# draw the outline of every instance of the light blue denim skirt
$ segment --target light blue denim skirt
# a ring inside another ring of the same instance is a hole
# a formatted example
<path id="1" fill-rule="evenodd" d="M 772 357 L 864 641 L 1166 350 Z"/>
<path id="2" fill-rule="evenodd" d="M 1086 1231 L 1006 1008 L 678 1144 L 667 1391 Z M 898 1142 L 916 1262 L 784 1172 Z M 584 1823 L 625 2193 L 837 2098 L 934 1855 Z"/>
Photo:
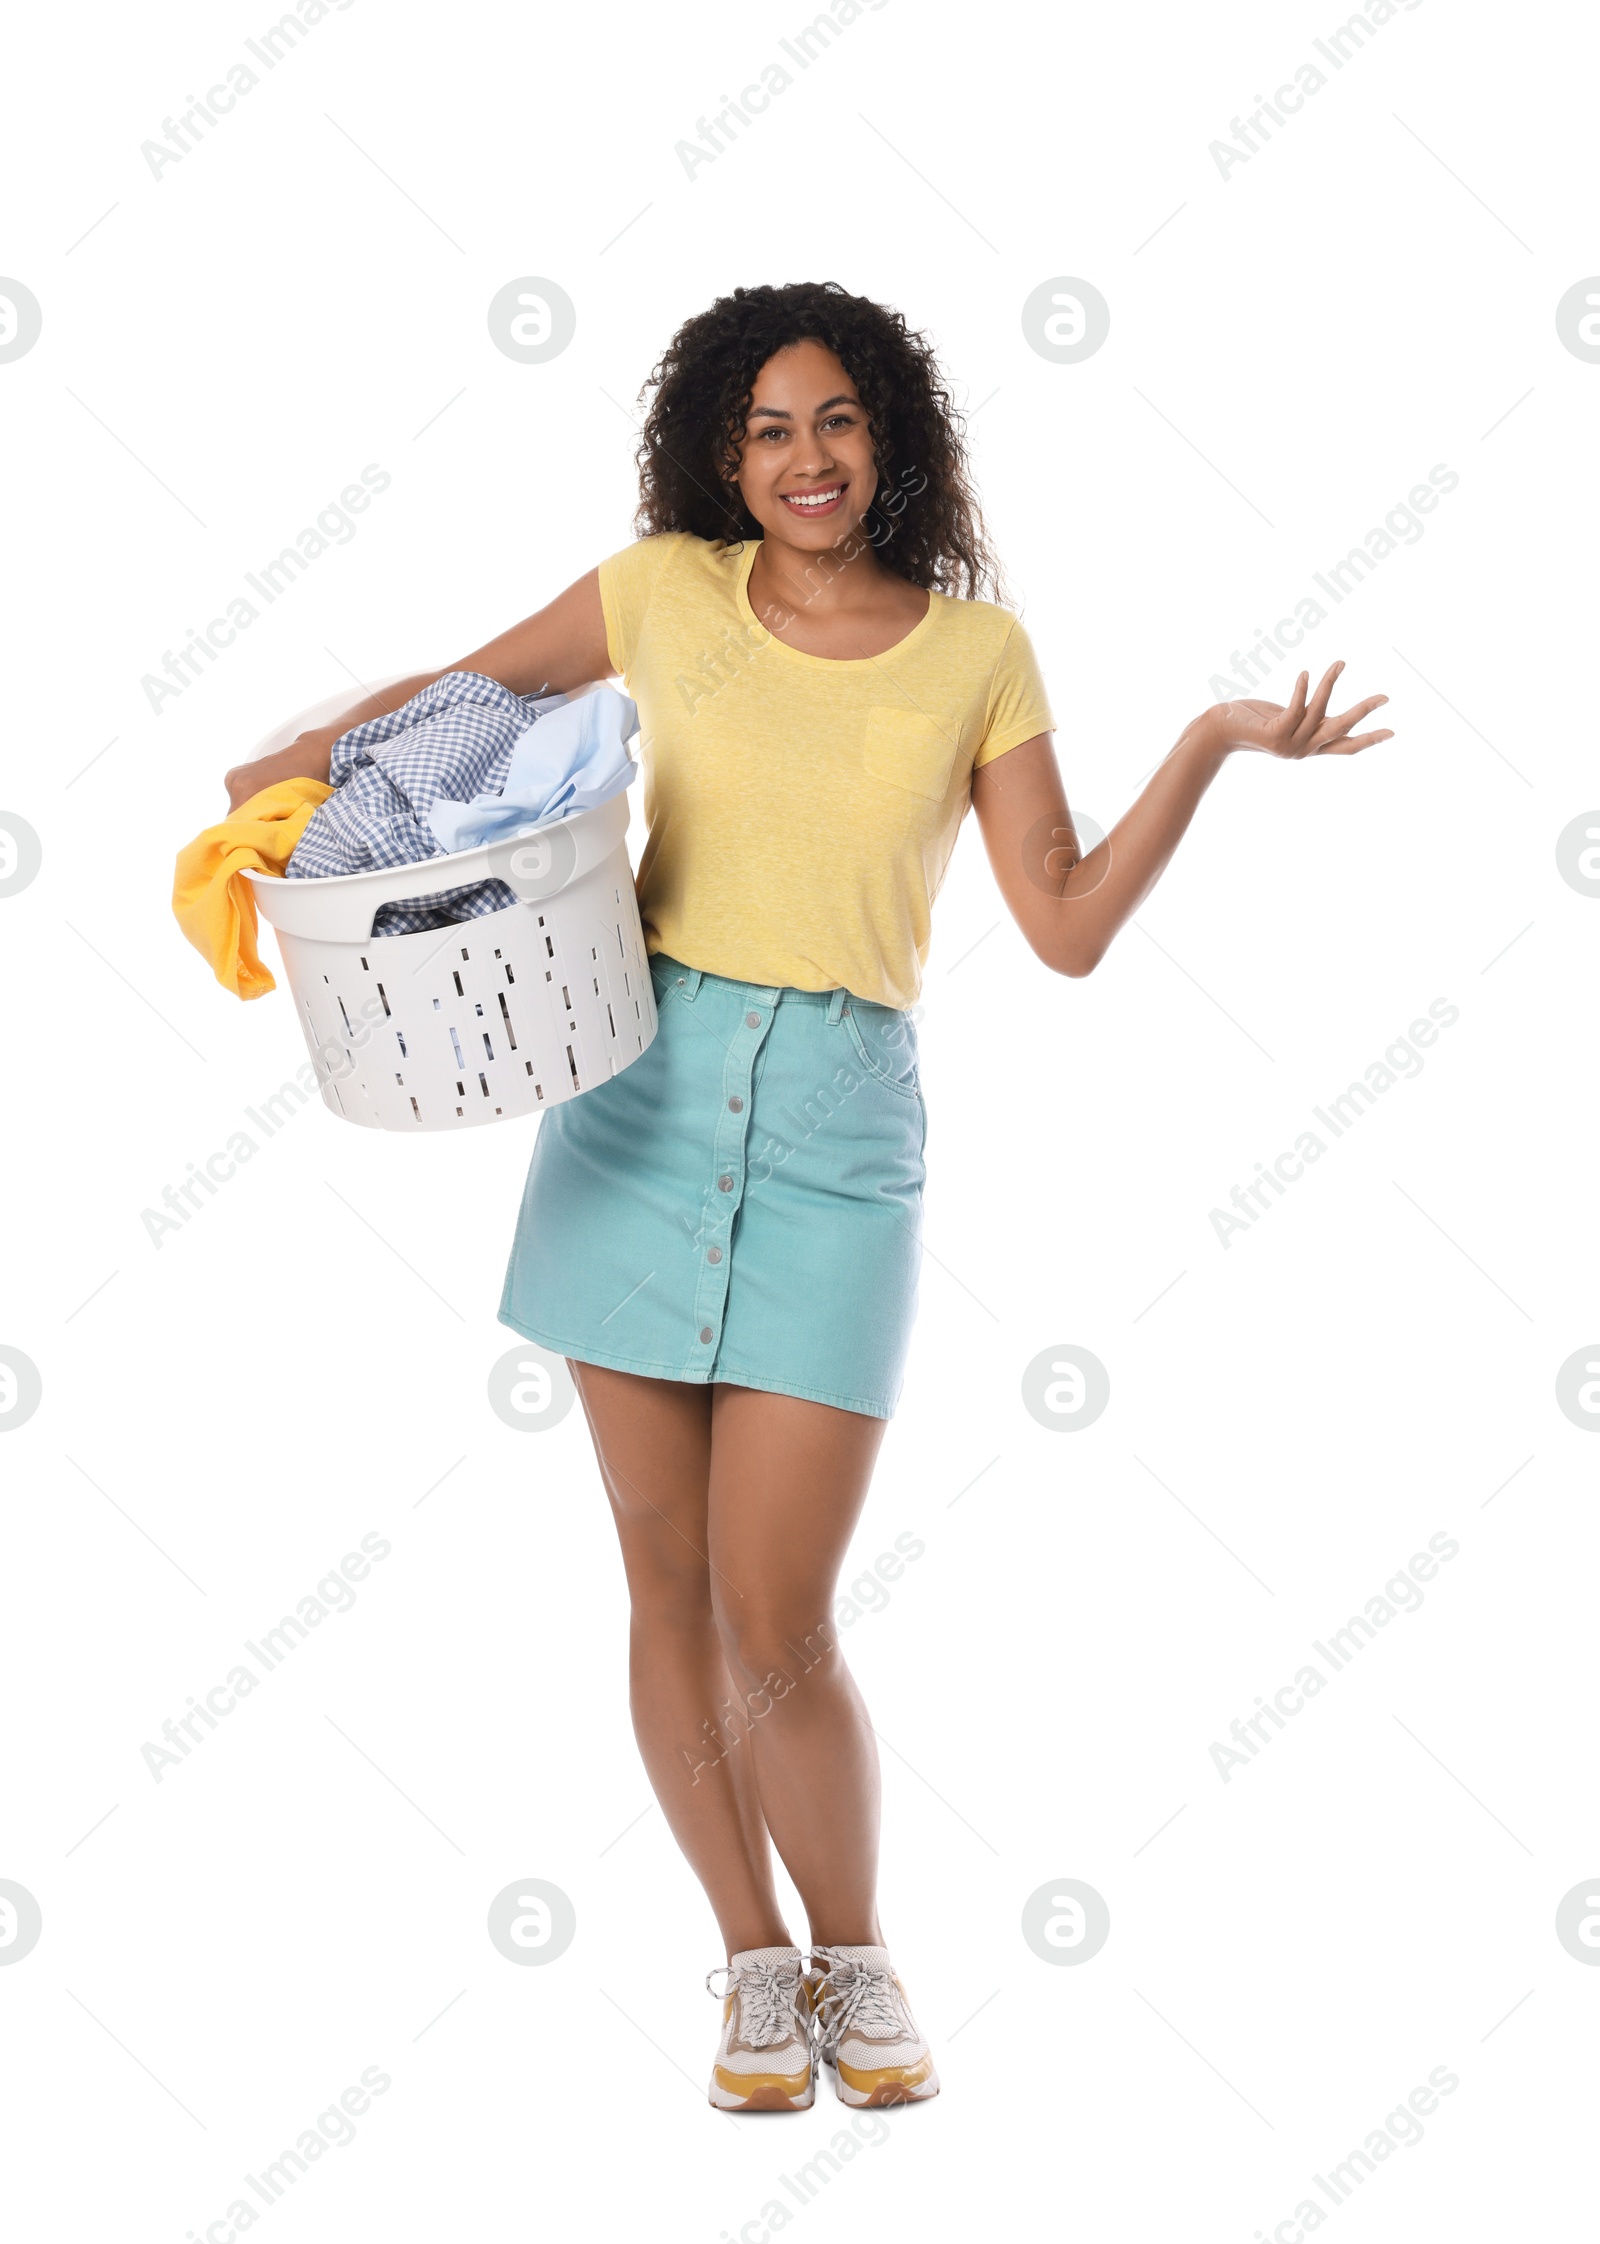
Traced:
<path id="1" fill-rule="evenodd" d="M 656 1039 L 623 1073 L 546 1112 L 540 1122 L 504 1284 L 499 1321 L 562 1356 L 659 1378 L 765 1389 L 884 1419 L 894 1415 L 918 1294 L 926 1122 L 912 1016 L 845 993 L 755 985 L 700 971 L 659 953 L 650 959 L 659 1018 Z"/>

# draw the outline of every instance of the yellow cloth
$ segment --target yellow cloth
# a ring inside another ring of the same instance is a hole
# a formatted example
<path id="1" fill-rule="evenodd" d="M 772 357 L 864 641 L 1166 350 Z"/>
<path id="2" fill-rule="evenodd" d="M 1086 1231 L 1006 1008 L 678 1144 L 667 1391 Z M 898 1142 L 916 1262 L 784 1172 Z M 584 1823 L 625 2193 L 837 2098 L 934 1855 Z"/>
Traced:
<path id="1" fill-rule="evenodd" d="M 842 986 L 865 998 L 902 1008 L 915 1002 L 928 950 L 931 910 L 970 799 L 970 771 L 1054 726 L 1032 646 L 1016 617 L 993 604 L 932 594 L 928 613 L 899 645 L 869 660 L 829 660 L 791 647 L 765 630 L 750 607 L 747 587 L 759 540 L 733 546 L 676 531 L 646 538 L 602 561 L 598 573 L 610 658 L 639 708 L 647 837 L 637 883 L 648 949 L 731 978 L 816 990 Z"/>
<path id="2" fill-rule="evenodd" d="M 256 998 L 277 986 L 271 972 L 262 964 L 256 947 L 257 913 L 250 882 L 243 877 L 246 867 L 281 875 L 314 810 L 334 792 L 330 786 L 309 778 L 295 778 L 277 782 L 248 799 L 225 820 L 206 829 L 178 853 L 171 903 L 183 933 L 211 962 L 218 981 L 244 999 Z"/>

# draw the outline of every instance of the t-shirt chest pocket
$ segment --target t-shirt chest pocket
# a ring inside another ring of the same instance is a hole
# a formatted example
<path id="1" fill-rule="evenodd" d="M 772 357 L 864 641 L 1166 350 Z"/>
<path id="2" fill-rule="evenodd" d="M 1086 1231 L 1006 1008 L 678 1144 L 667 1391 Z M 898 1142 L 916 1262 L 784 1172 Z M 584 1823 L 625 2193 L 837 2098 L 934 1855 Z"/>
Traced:
<path id="1" fill-rule="evenodd" d="M 863 765 L 868 777 L 936 801 L 942 801 L 947 793 L 960 741 L 959 727 L 942 725 L 920 710 L 903 706 L 870 710 L 866 717 L 863 746 Z"/>

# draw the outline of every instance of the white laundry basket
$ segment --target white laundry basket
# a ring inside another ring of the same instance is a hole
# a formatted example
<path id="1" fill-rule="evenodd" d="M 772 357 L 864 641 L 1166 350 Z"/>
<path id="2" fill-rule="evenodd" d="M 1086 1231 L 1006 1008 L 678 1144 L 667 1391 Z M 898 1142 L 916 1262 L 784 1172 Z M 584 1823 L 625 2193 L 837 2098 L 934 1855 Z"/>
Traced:
<path id="1" fill-rule="evenodd" d="M 275 930 L 287 981 L 326 1105 L 337 1115 L 369 1127 L 405 1130 L 457 1129 L 552 1107 L 617 1074 L 647 1049 L 657 1029 L 654 995 L 627 849 L 628 799 L 625 791 L 597 807 L 502 841 L 392 869 L 306 880 L 250 872 L 259 913 Z M 519 900 L 498 911 L 419 933 L 372 936 L 373 915 L 386 903 L 428 897 L 487 879 L 505 880 Z M 348 695 L 305 711 L 261 745 L 264 754 L 313 726 L 333 723 L 352 702 Z"/>

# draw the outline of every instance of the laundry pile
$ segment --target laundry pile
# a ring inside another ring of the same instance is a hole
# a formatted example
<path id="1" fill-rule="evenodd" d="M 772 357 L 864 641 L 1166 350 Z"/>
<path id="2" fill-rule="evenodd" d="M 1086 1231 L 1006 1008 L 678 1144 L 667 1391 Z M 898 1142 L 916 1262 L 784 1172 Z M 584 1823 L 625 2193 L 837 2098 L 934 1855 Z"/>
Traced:
<path id="1" fill-rule="evenodd" d="M 276 782 L 196 837 L 178 855 L 172 901 L 183 934 L 209 959 L 219 982 L 248 999 L 276 986 L 256 949 L 256 903 L 246 870 L 313 879 L 400 867 L 477 847 L 598 806 L 629 785 L 638 772 L 624 745 L 638 728 L 635 703 L 606 684 L 583 687 L 572 695 L 521 696 L 477 672 L 451 672 L 436 680 L 397 710 L 343 734 L 332 749 L 329 785 L 307 778 Z M 374 937 L 430 930 L 508 907 L 517 900 L 503 880 L 482 878 L 454 889 L 380 906 L 372 923 Z"/>
<path id="2" fill-rule="evenodd" d="M 622 743 L 637 725 L 634 703 L 607 687 L 572 696 L 520 697 L 490 678 L 466 671 L 440 677 L 396 711 L 344 733 L 333 749 L 329 773 L 334 793 L 313 813 L 285 869 L 289 878 L 317 877 L 399 867 L 477 846 L 551 819 L 594 807 L 627 786 L 637 771 Z M 493 879 L 380 907 L 371 928 L 375 936 L 431 930 L 503 909 L 516 900 L 505 882 Z"/>

